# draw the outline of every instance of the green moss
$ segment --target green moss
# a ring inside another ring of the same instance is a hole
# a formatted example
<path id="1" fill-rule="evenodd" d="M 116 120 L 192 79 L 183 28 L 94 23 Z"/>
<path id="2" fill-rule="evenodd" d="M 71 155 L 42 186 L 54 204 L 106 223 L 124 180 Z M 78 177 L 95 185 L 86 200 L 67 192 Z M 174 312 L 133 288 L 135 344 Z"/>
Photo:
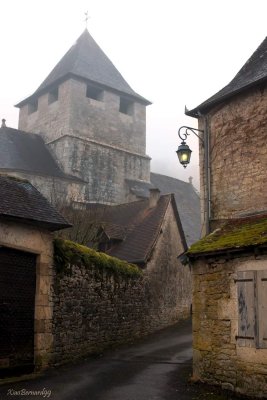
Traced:
<path id="1" fill-rule="evenodd" d="M 226 249 L 241 248 L 267 243 L 267 217 L 258 216 L 258 217 L 235 220 L 232 220 L 220 229 L 218 229 L 211 234 L 205 237 L 191 246 L 187 252 L 188 256 L 200 253 L 212 252 Z"/>
<path id="2" fill-rule="evenodd" d="M 142 275 L 142 271 L 137 266 L 107 255 L 107 254 L 98 252 L 85 246 L 70 241 L 57 238 L 54 241 L 54 258 L 56 269 L 58 274 L 71 274 L 71 265 L 80 264 L 90 268 L 92 265 L 99 270 L 109 272 L 115 275 L 120 275 L 128 277 L 139 277 Z"/>
<path id="3" fill-rule="evenodd" d="M 0 176 L 16 182 L 25 183 L 29 183 L 29 180 L 15 176 L 9 175 L 8 176 L 5 174 L 0 173 Z"/>

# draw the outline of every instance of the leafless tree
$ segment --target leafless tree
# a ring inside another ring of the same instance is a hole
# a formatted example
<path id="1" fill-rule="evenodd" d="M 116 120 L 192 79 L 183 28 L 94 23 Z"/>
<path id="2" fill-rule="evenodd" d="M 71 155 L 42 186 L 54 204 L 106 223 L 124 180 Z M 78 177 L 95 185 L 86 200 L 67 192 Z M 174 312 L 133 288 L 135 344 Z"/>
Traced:
<path id="1" fill-rule="evenodd" d="M 71 240 L 78 243 L 92 247 L 97 247 L 99 236 L 100 228 L 105 225 L 105 215 L 109 207 L 105 200 L 110 197 L 108 192 L 108 186 L 104 187 L 102 191 L 98 190 L 98 197 L 97 202 L 94 197 L 94 202 L 77 201 L 77 199 L 68 197 L 68 201 L 65 196 L 63 196 L 58 193 L 58 189 L 56 185 L 53 185 L 51 191 L 51 202 L 60 213 L 64 216 L 66 220 L 72 224 L 72 227 L 58 232 L 55 236 Z"/>
<path id="2" fill-rule="evenodd" d="M 75 209 L 70 205 L 66 205 L 60 208 L 59 207 L 59 212 L 73 225 L 72 227 L 58 232 L 57 236 L 62 238 L 71 240 L 78 243 L 92 247 L 97 247 L 98 239 L 99 241 L 100 228 L 104 226 L 105 212 L 108 206 L 100 204 L 89 204 L 86 209 Z"/>

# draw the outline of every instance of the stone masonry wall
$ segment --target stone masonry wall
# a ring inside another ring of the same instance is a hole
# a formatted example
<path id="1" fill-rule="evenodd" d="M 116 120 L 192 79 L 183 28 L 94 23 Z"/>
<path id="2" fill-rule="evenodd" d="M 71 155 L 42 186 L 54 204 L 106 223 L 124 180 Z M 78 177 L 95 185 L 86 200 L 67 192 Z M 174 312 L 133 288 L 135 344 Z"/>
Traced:
<path id="1" fill-rule="evenodd" d="M 177 254 L 171 254 L 171 233 L 174 233 L 173 241 L 177 240 L 176 245 L 180 246 L 180 240 L 175 231 L 174 226 L 168 227 L 168 221 L 163 226 L 162 233 L 157 248 L 153 253 L 144 272 L 141 276 L 133 278 L 102 271 L 93 264 L 88 267 L 80 265 L 72 265 L 71 274 L 62 276 L 54 273 L 54 303 L 53 320 L 54 350 L 52 356 L 54 364 L 67 362 L 84 355 L 99 352 L 111 346 L 131 341 L 174 323 L 180 319 L 189 317 L 191 308 L 191 274 L 188 266 L 182 266 L 176 258 Z M 168 219 L 174 218 L 173 213 L 169 212 Z"/>
<path id="2" fill-rule="evenodd" d="M 103 89 L 101 100 L 96 100 L 86 97 L 87 82 L 77 79 L 69 79 L 58 86 L 58 100 L 49 104 L 49 93 L 45 93 L 38 98 L 38 108 L 35 112 L 28 114 L 28 103 L 21 108 L 19 120 L 19 129 L 29 132 L 33 132 L 41 135 L 51 150 L 61 168 L 67 174 L 74 175 L 87 182 L 85 195 L 87 201 L 111 203 L 122 203 L 127 201 L 128 189 L 125 183 L 125 179 L 137 179 L 150 182 L 150 159 L 146 154 L 146 106 L 137 102 L 133 103 L 130 115 L 120 112 L 120 95 Z M 46 195 L 47 191 L 40 179 L 35 179 L 42 192 Z M 63 197 L 71 197 L 68 193 Z M 68 187 L 68 192 L 73 190 Z M 67 182 L 63 182 L 63 187 Z M 62 189 L 58 186 L 58 191 Z"/>
<path id="3" fill-rule="evenodd" d="M 237 277 L 237 271 L 267 270 L 267 256 L 261 256 L 246 256 L 229 260 L 221 259 L 199 260 L 195 262 L 192 268 L 193 276 L 193 370 L 194 378 L 212 384 L 218 384 L 225 388 L 237 391 L 237 392 L 252 396 L 267 397 L 267 349 L 257 349 L 253 347 L 238 346 L 236 337 L 238 330 L 238 312 L 237 285 L 234 281 Z"/>
<path id="4" fill-rule="evenodd" d="M 23 130 L 27 132 L 40 133 L 43 137 L 46 143 L 53 141 L 64 135 L 69 134 L 95 140 L 133 152 L 145 155 L 146 149 L 146 106 L 134 101 L 131 114 L 129 115 L 119 112 L 120 99 L 120 95 L 105 90 L 100 101 L 86 97 L 86 90 L 87 86 L 86 82 L 76 79 L 69 79 L 58 86 L 58 100 L 49 104 L 49 93 L 45 93 L 38 98 L 38 109 L 29 115 L 28 110 L 28 104 L 24 105 L 20 110 L 19 123 L 19 129 Z"/>
<path id="5" fill-rule="evenodd" d="M 53 323 L 54 343 L 53 364 L 61 364 L 89 354 L 100 352 L 110 346 L 126 342 L 143 335 L 147 331 L 145 322 L 146 306 L 144 302 L 145 294 L 145 288 L 142 278 L 136 279 L 117 277 L 107 273 L 98 271 L 93 265 L 90 269 L 80 266 L 72 266 L 71 276 L 61 277 L 55 280 L 54 291 L 54 302 Z"/>
<path id="6" fill-rule="evenodd" d="M 83 179 L 87 182 L 85 196 L 87 201 L 103 202 L 110 203 L 122 203 L 126 201 L 125 179 L 139 179 L 149 182 L 150 178 L 150 159 L 149 157 L 127 152 L 120 149 L 97 142 L 92 141 L 70 136 L 67 136 L 49 145 L 55 157 L 66 173 L 71 174 Z"/>
<path id="7" fill-rule="evenodd" d="M 119 112 L 120 102 L 120 95 L 107 90 L 104 90 L 100 101 L 86 97 L 86 82 L 71 79 L 70 82 L 71 86 L 70 121 L 70 133 L 77 136 L 95 140 L 133 152 L 146 155 L 146 106 L 136 102 L 133 103 L 132 111 L 130 115 Z"/>
<path id="8" fill-rule="evenodd" d="M 210 132 L 210 154 L 211 176 L 211 197 L 212 219 L 217 220 L 239 216 L 243 214 L 262 210 L 266 210 L 267 198 L 266 172 L 267 166 L 267 149 L 266 145 L 267 139 L 267 92 L 266 88 L 255 88 L 236 96 L 225 104 L 221 105 L 214 109 L 207 115 Z M 203 149 L 200 145 L 201 185 L 201 194 L 205 193 L 205 184 L 203 170 Z M 203 127 L 203 121 L 200 119 L 200 127 Z M 202 201 L 202 215 L 204 202 Z"/>
<path id="9" fill-rule="evenodd" d="M 70 101 L 70 92 L 71 88 L 70 81 L 66 81 L 59 85 L 58 92 L 58 100 L 49 104 L 49 93 L 45 93 L 38 98 L 38 109 L 34 112 L 29 114 L 28 109 L 28 104 L 26 104 L 20 109 L 19 118 L 19 124 L 18 129 L 28 132 L 39 133 L 43 138 L 46 143 L 63 135 L 69 133 Z"/>
<path id="10" fill-rule="evenodd" d="M 180 254 L 184 251 L 181 241 L 180 235 L 178 231 L 173 208 L 169 207 L 166 214 L 164 222 L 161 229 L 161 233 L 153 253 L 147 264 L 146 273 L 149 277 L 149 281 L 151 296 L 151 303 L 149 307 L 152 311 L 150 316 L 154 329 L 173 323 L 182 317 L 187 317 L 190 312 L 192 301 L 192 287 L 191 272 L 188 265 L 183 266 L 177 257 Z"/>

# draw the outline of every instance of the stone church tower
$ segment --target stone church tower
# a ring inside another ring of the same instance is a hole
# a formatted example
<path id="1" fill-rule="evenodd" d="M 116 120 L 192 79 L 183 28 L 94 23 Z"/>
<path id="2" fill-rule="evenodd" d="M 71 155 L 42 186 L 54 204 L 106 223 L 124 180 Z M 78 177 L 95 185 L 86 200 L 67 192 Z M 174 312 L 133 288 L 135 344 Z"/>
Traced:
<path id="1" fill-rule="evenodd" d="M 150 186 L 150 159 L 146 154 L 146 106 L 150 104 L 146 99 L 134 92 L 111 62 L 96 43 L 86 29 L 36 91 L 29 97 L 17 104 L 20 109 L 19 124 L 19 131 L 32 132 L 41 135 L 52 154 L 65 174 L 74 176 L 85 182 L 85 202 L 116 203 L 122 203 L 134 199 L 131 189 L 140 186 L 147 188 Z"/>

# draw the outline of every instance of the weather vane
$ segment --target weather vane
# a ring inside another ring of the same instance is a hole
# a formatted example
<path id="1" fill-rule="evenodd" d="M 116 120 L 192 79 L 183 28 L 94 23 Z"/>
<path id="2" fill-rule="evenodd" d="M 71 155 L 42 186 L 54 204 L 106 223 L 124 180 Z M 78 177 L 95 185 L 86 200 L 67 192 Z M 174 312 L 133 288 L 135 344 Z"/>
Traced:
<path id="1" fill-rule="evenodd" d="M 87 11 L 84 13 L 85 15 L 86 16 L 84 21 L 85 21 L 86 28 L 87 28 L 89 16 L 88 15 L 88 11 Z"/>

